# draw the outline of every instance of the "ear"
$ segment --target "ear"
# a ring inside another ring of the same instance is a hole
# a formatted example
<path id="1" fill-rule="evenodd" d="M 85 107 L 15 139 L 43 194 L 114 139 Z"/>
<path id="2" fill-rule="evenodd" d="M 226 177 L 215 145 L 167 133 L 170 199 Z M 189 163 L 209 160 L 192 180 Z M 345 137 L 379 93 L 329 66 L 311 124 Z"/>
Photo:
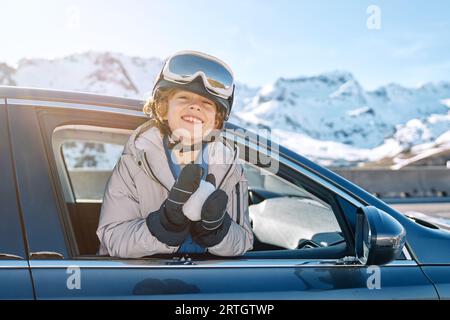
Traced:
<path id="1" fill-rule="evenodd" d="M 220 119 L 216 116 L 215 120 L 214 129 L 215 130 L 220 130 L 221 128 L 220 123 Z"/>
<path id="2" fill-rule="evenodd" d="M 215 124 L 215 129 L 220 130 L 221 130 L 223 125 L 225 114 L 223 114 L 220 110 L 218 105 L 216 103 L 216 107 Z"/>
<path id="3" fill-rule="evenodd" d="M 176 92 L 172 92 L 174 93 L 169 93 L 169 95 L 164 97 L 160 102 L 159 108 L 159 112 L 162 116 L 161 117 L 162 120 L 168 120 L 169 107 L 169 103 L 171 99 L 172 99 Z"/>

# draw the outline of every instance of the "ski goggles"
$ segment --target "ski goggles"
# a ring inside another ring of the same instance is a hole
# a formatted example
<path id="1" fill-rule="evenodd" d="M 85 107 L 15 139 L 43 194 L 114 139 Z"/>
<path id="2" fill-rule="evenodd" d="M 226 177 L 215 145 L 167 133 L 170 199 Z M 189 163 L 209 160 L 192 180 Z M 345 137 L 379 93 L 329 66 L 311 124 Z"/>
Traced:
<path id="1" fill-rule="evenodd" d="M 199 52 L 187 51 L 182 51 L 170 57 L 166 62 L 162 70 L 161 76 L 168 81 L 181 84 L 185 84 L 190 82 L 200 75 L 202 77 L 203 83 L 208 92 L 226 100 L 232 96 L 234 87 L 234 78 L 231 69 L 222 61 L 214 57 Z"/>

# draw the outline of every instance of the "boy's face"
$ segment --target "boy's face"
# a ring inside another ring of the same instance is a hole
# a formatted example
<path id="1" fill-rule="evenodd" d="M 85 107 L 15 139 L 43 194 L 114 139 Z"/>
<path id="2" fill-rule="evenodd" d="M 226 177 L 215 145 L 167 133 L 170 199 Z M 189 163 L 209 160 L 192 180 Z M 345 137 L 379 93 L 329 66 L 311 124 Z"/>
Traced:
<path id="1" fill-rule="evenodd" d="M 168 101 L 168 107 L 167 118 L 168 124 L 172 132 L 178 137 L 182 139 L 183 144 L 191 144 L 199 142 L 210 132 L 216 127 L 216 106 L 214 102 L 200 95 L 187 91 L 177 90 Z"/>

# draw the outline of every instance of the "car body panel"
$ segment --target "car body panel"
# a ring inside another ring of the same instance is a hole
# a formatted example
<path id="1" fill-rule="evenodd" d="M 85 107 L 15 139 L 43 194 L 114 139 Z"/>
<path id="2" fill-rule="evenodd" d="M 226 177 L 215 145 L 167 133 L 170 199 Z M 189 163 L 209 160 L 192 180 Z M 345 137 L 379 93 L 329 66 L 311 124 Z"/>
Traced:
<path id="1" fill-rule="evenodd" d="M 421 267 L 429 279 L 435 284 L 437 292 L 438 292 L 440 299 L 450 300 L 450 266 L 443 266 L 445 265 L 439 266 L 435 265 L 433 266 L 423 266 Z"/>
<path id="2" fill-rule="evenodd" d="M 24 241 L 22 233 L 18 202 L 17 199 L 14 173 L 10 148 L 8 126 L 7 120 L 6 105 L 0 103 L 0 170 L 1 174 L 0 193 L 0 253 L 15 255 L 26 259 L 26 253 Z"/>
<path id="3" fill-rule="evenodd" d="M 39 252 L 55 252 L 65 257 L 69 256 L 68 246 L 65 244 L 62 223 L 57 205 L 57 200 L 50 179 L 48 162 L 43 145 L 36 114 L 33 109 L 26 106 L 14 106 L 12 107 L 8 105 L 9 109 L 11 137 L 12 146 L 15 162 L 15 171 L 20 199 L 20 204 L 23 217 L 27 232 L 30 255 Z"/>
<path id="4" fill-rule="evenodd" d="M 264 260 L 208 261 L 204 262 L 195 260 L 195 265 L 185 265 L 183 261 L 150 259 L 127 261 L 96 261 L 76 260 L 60 262 L 56 261 L 31 261 L 38 299 L 53 299 L 57 298 L 72 299 L 99 298 L 118 299 L 216 299 L 244 298 L 261 299 L 437 299 L 436 291 L 417 266 L 397 264 L 380 268 L 380 287 L 367 288 L 374 271 L 364 266 L 339 266 L 332 263 L 295 260 L 270 261 Z M 79 270 L 80 280 L 76 289 L 73 285 L 67 286 L 67 281 L 71 282 L 70 276 L 75 274 L 74 270 Z"/>
<path id="5" fill-rule="evenodd" d="M 28 261 L 24 260 L 0 260 L 0 300 L 10 299 L 19 300 L 17 299 L 27 300 L 31 300 L 35 298 Z"/>
<path id="6" fill-rule="evenodd" d="M 18 202 L 16 194 L 15 180 L 10 149 L 8 119 L 5 101 L 0 101 L 0 203 L 0 299 L 32 299 L 34 298 L 29 267 L 27 257 L 20 218 Z"/>

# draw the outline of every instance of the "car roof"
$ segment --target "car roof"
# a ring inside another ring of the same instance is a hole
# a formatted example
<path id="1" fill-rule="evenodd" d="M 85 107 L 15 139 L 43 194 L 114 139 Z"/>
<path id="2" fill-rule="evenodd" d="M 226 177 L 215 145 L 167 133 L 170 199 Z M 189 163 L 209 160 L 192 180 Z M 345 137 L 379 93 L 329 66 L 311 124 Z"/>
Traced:
<path id="1" fill-rule="evenodd" d="M 144 103 L 144 100 L 113 96 L 109 95 L 74 91 L 49 89 L 29 87 L 21 87 L 0 85 L 0 98 L 5 99 L 17 99 L 34 100 L 49 101 L 82 104 L 104 106 L 127 110 L 141 111 Z"/>

